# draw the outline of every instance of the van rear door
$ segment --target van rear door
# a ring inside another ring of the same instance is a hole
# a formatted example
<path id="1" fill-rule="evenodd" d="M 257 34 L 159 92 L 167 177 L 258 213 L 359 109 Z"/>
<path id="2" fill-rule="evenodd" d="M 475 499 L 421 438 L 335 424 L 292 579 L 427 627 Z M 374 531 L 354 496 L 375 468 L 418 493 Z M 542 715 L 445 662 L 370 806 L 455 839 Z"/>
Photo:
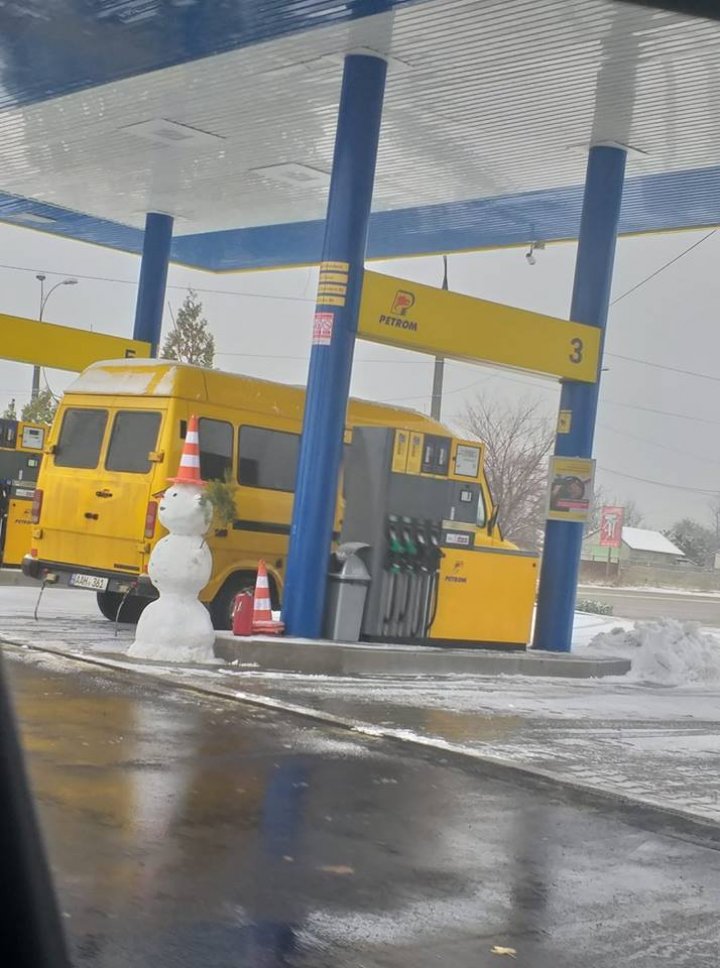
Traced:
<path id="1" fill-rule="evenodd" d="M 121 399 L 116 406 L 67 406 L 61 416 L 61 425 L 51 464 L 43 475 L 43 503 L 40 521 L 42 532 L 40 557 L 46 561 L 71 564 L 81 571 L 83 567 L 136 574 L 143 570 L 146 516 L 150 499 L 154 464 L 149 454 L 156 450 L 164 414 L 161 409 L 130 409 Z"/>

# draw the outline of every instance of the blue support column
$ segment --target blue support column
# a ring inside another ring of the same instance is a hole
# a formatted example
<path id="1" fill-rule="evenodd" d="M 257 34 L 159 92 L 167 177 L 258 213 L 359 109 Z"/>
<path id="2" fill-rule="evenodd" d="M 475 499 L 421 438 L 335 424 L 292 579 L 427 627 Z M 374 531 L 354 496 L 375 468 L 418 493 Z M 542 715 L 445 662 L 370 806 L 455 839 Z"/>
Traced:
<path id="1" fill-rule="evenodd" d="M 571 308 L 571 320 L 599 327 L 602 331 L 599 372 L 602 364 L 602 347 L 607 317 L 627 153 L 623 149 L 610 146 L 591 147 L 588 161 Z M 571 647 L 576 592 L 584 527 L 580 523 L 548 521 L 546 527 L 533 648 L 568 653 Z M 591 457 L 599 392 L 599 373 L 598 382 L 593 385 L 569 381 L 563 383 L 560 409 L 571 413 L 570 432 L 556 436 L 555 455 L 569 457 Z"/>
<path id="2" fill-rule="evenodd" d="M 152 356 L 156 356 L 160 339 L 173 225 L 173 218 L 168 215 L 156 213 L 147 213 L 146 220 L 133 334 L 132 338 L 152 343 Z"/>
<path id="3" fill-rule="evenodd" d="M 336 504 L 345 420 L 364 271 L 364 265 L 387 66 L 383 58 L 350 54 L 345 61 L 315 318 L 286 577 L 283 600 L 283 616 L 288 634 L 316 639 L 321 634 L 327 572 Z"/>

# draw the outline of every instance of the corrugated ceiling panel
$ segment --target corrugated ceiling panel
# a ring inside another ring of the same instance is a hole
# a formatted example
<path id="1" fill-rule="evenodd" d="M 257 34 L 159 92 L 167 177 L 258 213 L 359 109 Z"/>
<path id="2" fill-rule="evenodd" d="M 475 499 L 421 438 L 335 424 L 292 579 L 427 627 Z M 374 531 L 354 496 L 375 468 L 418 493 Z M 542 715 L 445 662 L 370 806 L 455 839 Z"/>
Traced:
<path id="1" fill-rule="evenodd" d="M 234 265 L 254 264 L 252 249 L 262 234 L 265 245 L 290 223 L 308 223 L 305 243 L 299 230 L 292 261 L 311 261 L 317 221 L 325 215 L 326 187 L 282 184 L 256 170 L 291 162 L 326 172 L 330 170 L 343 52 L 353 47 L 389 48 L 394 61 L 389 76 L 376 186 L 374 244 L 383 252 L 416 244 L 440 250 L 451 237 L 458 247 L 501 244 L 547 231 L 547 238 L 573 234 L 573 202 L 584 175 L 585 149 L 593 139 L 627 142 L 644 153 L 633 157 L 627 173 L 645 187 L 631 204 L 638 229 L 666 227 L 670 210 L 672 224 L 704 224 L 717 218 L 715 198 L 688 194 L 688 178 L 663 181 L 663 197 L 647 191 L 660 173 L 713 169 L 720 159 L 720 24 L 604 0 L 429 0 L 360 20 L 337 15 L 337 23 L 61 97 L 0 112 L 0 188 L 8 195 L 0 211 L 23 209 L 23 197 L 55 207 L 55 231 L 72 234 L 79 231 L 113 245 L 140 226 L 148 208 L 175 214 L 178 236 L 202 236 L 183 248 L 203 253 L 208 265 L 232 267 L 228 246 L 239 246 Z M 197 130 L 194 136 L 176 141 L 149 140 L 134 124 L 163 124 L 163 118 Z M 319 0 L 306 0 L 304 14 L 321 5 Z M 235 229 L 258 229 L 244 236 Z"/>

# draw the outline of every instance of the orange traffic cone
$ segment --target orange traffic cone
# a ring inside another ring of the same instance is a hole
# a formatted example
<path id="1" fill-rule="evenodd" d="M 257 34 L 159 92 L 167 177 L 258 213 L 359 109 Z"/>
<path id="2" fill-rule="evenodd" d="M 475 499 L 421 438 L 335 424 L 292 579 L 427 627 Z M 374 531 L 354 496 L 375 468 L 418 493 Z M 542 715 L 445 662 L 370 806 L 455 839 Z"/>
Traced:
<path id="1" fill-rule="evenodd" d="M 259 560 L 254 599 L 252 629 L 253 633 L 271 634 L 273 635 L 282 634 L 284 627 L 283 623 L 273 619 L 272 615 L 269 584 L 266 566 L 264 560 Z"/>
<path id="2" fill-rule="evenodd" d="M 183 483 L 201 485 L 205 485 L 200 476 L 200 463 L 198 419 L 194 414 L 189 420 L 177 476 L 169 479 L 169 482 L 179 484 Z"/>

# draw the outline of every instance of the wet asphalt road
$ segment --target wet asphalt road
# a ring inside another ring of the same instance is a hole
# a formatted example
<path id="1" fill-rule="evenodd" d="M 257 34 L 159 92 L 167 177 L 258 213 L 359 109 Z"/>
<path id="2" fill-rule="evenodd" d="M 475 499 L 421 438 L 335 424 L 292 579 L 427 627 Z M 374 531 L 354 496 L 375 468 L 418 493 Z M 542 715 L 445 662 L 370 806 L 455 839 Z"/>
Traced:
<path id="1" fill-rule="evenodd" d="M 720 853 L 711 839 L 643 829 L 641 818 L 563 802 L 561 793 L 544 792 L 485 776 L 478 764 L 310 724 L 307 720 L 161 689 L 122 675 L 99 673 L 59 660 L 11 659 L 9 669 L 76 966 L 132 968 L 411 968 L 481 968 L 514 964 L 525 968 L 716 967 L 720 951 Z M 517 955 L 491 953 L 493 946 L 516 949 Z"/>
<path id="2" fill-rule="evenodd" d="M 604 588 L 593 586 L 579 586 L 578 597 L 582 599 L 590 599 L 613 605 L 613 614 L 617 617 L 639 620 L 650 620 L 660 618 L 670 618 L 682 621 L 695 621 L 709 627 L 720 627 L 720 596 L 715 595 L 687 594 L 680 592 L 652 592 L 638 589 Z"/>

